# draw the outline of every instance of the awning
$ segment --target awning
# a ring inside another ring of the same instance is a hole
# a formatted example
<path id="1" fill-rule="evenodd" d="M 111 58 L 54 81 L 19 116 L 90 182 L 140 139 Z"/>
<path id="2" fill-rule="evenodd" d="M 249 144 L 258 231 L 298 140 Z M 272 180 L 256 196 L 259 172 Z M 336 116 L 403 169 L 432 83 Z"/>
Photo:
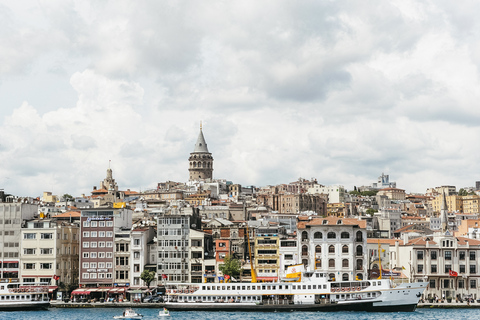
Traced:
<path id="1" fill-rule="evenodd" d="M 125 288 L 114 288 L 112 289 L 111 289 L 107 292 L 112 293 L 121 293 L 125 292 Z"/>
<path id="2" fill-rule="evenodd" d="M 260 276 L 262 277 L 257 276 L 256 279 L 258 280 L 262 280 L 275 281 L 279 278 L 277 277 L 272 277 Z"/>
<path id="3" fill-rule="evenodd" d="M 133 294 L 143 293 L 145 291 L 139 290 L 131 290 L 129 291 L 128 292 L 128 293 Z"/>
<path id="4" fill-rule="evenodd" d="M 90 290 L 77 289 L 73 291 L 72 290 L 72 295 L 88 295 L 90 294 Z"/>
<path id="5" fill-rule="evenodd" d="M 59 287 L 57 286 L 49 286 L 49 293 L 51 293 L 57 289 Z"/>

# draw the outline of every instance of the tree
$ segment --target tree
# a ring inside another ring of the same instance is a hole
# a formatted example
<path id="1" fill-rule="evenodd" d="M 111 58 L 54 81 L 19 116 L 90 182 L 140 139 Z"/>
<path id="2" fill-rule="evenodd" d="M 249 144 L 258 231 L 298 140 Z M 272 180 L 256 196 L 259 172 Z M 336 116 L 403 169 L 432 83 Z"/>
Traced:
<path id="1" fill-rule="evenodd" d="M 366 214 L 372 216 L 373 216 L 374 213 L 377 212 L 377 211 L 371 208 L 370 208 L 366 210 Z"/>
<path id="2" fill-rule="evenodd" d="M 465 188 L 460 188 L 458 194 L 460 196 L 467 196 L 468 194 L 467 190 L 463 189 Z"/>
<path id="3" fill-rule="evenodd" d="M 230 255 L 227 255 L 224 259 L 224 263 L 219 266 L 219 270 L 225 275 L 233 276 L 237 276 L 240 274 L 241 270 L 241 262 Z"/>
<path id="4" fill-rule="evenodd" d="M 149 288 L 150 284 L 155 278 L 155 273 L 154 271 L 144 270 L 140 276 L 141 279 L 146 283 L 148 288 Z"/>
<path id="5" fill-rule="evenodd" d="M 74 200 L 74 197 L 72 195 L 68 194 L 64 194 L 63 196 L 63 200 L 66 201 L 70 201 Z"/>

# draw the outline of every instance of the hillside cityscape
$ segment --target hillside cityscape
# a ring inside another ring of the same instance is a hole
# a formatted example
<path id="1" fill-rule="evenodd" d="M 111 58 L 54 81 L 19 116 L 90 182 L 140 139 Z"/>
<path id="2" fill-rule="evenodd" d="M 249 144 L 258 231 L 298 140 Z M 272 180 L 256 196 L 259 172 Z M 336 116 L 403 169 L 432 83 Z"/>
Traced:
<path id="1" fill-rule="evenodd" d="M 141 301 L 152 292 L 162 292 L 166 283 L 251 282 L 253 277 L 259 282 L 276 282 L 285 277 L 289 266 L 295 266 L 308 271 L 319 270 L 327 274 L 330 281 L 347 281 L 388 278 L 398 283 L 427 281 L 429 285 L 422 298 L 426 300 L 442 299 L 455 301 L 480 297 L 480 242 L 479 225 L 480 181 L 472 181 L 476 186 L 431 186 L 422 194 L 409 194 L 383 173 L 371 184 L 347 190 L 341 185 L 323 185 L 315 178 L 268 186 L 243 186 L 228 180 L 214 178 L 214 158 L 208 147 L 201 127 L 197 141 L 186 162 L 189 180 L 185 182 L 160 181 L 155 189 L 140 191 L 122 189 L 109 164 L 104 179 L 86 195 L 56 195 L 46 190 L 40 198 L 9 194 L 7 190 L 0 189 L 0 282 L 49 283 L 51 299 L 62 297 L 76 301 L 82 299 L 107 299 Z M 239 269 L 227 275 L 224 265 L 238 263 Z"/>

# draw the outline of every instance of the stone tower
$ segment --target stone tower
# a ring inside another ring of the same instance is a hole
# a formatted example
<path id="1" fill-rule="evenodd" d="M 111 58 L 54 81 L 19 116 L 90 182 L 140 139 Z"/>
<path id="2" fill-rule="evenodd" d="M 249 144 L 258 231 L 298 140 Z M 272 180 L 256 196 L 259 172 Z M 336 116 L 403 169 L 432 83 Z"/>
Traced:
<path id="1" fill-rule="evenodd" d="M 213 158 L 211 154 L 208 150 L 202 130 L 202 125 L 200 125 L 200 131 L 194 150 L 190 155 L 189 160 L 189 181 L 197 180 L 201 180 L 212 179 L 213 175 Z"/>

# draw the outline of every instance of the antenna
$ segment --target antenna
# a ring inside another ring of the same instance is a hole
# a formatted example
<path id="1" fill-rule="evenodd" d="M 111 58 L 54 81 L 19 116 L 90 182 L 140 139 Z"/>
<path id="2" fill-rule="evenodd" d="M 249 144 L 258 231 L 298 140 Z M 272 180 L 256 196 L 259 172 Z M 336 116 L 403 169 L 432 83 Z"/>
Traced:
<path id="1" fill-rule="evenodd" d="M 200 130 L 202 130 L 202 121 L 200 121 Z"/>

